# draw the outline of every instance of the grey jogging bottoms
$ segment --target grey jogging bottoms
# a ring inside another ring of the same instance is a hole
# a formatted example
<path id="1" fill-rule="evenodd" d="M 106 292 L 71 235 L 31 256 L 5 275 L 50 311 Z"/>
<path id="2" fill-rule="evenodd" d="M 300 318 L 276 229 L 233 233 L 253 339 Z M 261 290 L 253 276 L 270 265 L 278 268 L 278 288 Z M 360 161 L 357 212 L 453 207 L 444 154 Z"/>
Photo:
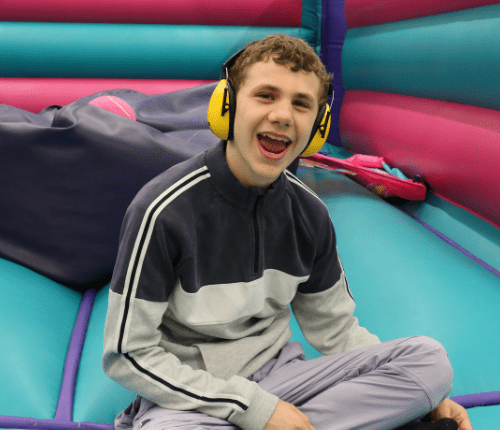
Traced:
<path id="1" fill-rule="evenodd" d="M 249 378 L 267 391 L 292 404 L 308 416 L 316 430 L 391 430 L 422 417 L 438 406 L 451 393 L 453 373 L 446 351 L 439 342 L 424 336 L 398 339 L 344 353 L 305 360 L 301 345 L 297 342 L 290 343 L 283 348 L 277 358 L 271 360 Z M 115 421 L 116 430 L 132 429 L 137 430 L 241 430 L 227 421 L 194 411 L 181 411 L 165 409 L 139 396 Z"/>

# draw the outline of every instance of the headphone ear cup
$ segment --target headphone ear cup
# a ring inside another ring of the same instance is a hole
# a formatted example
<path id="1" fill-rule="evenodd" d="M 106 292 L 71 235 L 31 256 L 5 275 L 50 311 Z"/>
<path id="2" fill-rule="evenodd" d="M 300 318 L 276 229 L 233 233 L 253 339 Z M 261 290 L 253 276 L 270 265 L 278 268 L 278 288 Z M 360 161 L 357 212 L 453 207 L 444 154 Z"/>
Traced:
<path id="1" fill-rule="evenodd" d="M 328 104 L 326 104 L 319 113 L 313 126 L 308 146 L 305 149 L 300 155 L 302 157 L 309 157 L 313 155 L 321 149 L 325 143 L 329 133 L 331 122 L 331 113 Z"/>
<path id="2" fill-rule="evenodd" d="M 235 106 L 233 89 L 230 84 L 226 79 L 222 79 L 218 84 L 212 94 L 209 103 L 207 114 L 208 123 L 211 130 L 216 136 L 223 140 L 233 140 L 233 130 Z"/>

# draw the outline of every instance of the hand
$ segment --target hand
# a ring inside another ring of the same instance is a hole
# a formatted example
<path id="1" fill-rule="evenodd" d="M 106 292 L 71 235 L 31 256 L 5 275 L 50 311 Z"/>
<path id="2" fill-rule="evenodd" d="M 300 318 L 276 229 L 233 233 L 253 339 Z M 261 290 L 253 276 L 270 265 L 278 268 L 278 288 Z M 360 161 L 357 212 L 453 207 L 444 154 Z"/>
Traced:
<path id="1" fill-rule="evenodd" d="M 447 398 L 435 409 L 431 411 L 431 417 L 433 422 L 445 418 L 451 418 L 455 420 L 459 425 L 459 430 L 473 430 L 473 429 L 466 410 L 460 405 Z"/>
<path id="2" fill-rule="evenodd" d="M 315 429 L 310 422 L 309 418 L 292 404 L 279 400 L 278 405 L 273 414 L 264 428 L 264 430 L 315 430 Z"/>

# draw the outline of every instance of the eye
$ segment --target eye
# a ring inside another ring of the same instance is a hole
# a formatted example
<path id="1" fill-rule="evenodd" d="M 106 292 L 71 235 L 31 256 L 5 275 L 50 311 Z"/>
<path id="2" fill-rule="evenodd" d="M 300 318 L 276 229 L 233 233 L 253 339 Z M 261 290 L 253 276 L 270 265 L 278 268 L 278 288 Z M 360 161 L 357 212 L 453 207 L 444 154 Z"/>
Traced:
<path id="1" fill-rule="evenodd" d="M 268 93 L 261 93 L 257 94 L 257 97 L 266 100 L 274 100 L 274 96 L 272 94 Z"/>
<path id="2" fill-rule="evenodd" d="M 306 102 L 298 100 L 299 101 L 295 101 L 294 104 L 299 107 L 305 109 L 310 109 L 310 105 Z"/>

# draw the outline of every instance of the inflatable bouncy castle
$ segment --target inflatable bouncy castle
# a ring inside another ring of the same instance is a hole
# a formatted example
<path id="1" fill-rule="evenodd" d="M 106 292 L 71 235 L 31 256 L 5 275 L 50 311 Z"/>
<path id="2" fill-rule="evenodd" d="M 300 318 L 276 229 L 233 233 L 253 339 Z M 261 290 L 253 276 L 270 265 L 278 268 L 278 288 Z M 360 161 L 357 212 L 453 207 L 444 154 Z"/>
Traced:
<path id="1" fill-rule="evenodd" d="M 315 48 L 334 77 L 331 133 L 317 158 L 306 158 L 294 166 L 297 176 L 318 194 L 328 208 L 336 230 L 339 251 L 356 304 L 355 314 L 362 324 L 383 341 L 422 334 L 438 340 L 448 352 L 454 371 L 452 399 L 466 407 L 475 430 L 497 429 L 500 413 L 500 98 L 500 2 L 485 0 L 390 0 L 254 0 L 250 2 L 186 0 L 89 0 L 83 3 L 75 0 L 2 0 L 0 11 L 0 172 L 0 429 L 113 429 L 114 419 L 136 396 L 104 375 L 101 364 L 108 293 L 122 220 L 129 203 L 143 185 L 164 170 L 207 149 L 218 141 L 207 126 L 207 106 L 224 62 L 248 42 L 279 32 L 302 38 Z M 333 170 L 326 160 L 347 160 L 356 155 L 381 156 L 388 176 L 425 186 L 425 197 L 387 200 L 387 185 L 365 183 L 347 168 Z M 321 356 L 306 340 L 292 317 L 292 340 L 301 342 L 308 358 Z"/>

